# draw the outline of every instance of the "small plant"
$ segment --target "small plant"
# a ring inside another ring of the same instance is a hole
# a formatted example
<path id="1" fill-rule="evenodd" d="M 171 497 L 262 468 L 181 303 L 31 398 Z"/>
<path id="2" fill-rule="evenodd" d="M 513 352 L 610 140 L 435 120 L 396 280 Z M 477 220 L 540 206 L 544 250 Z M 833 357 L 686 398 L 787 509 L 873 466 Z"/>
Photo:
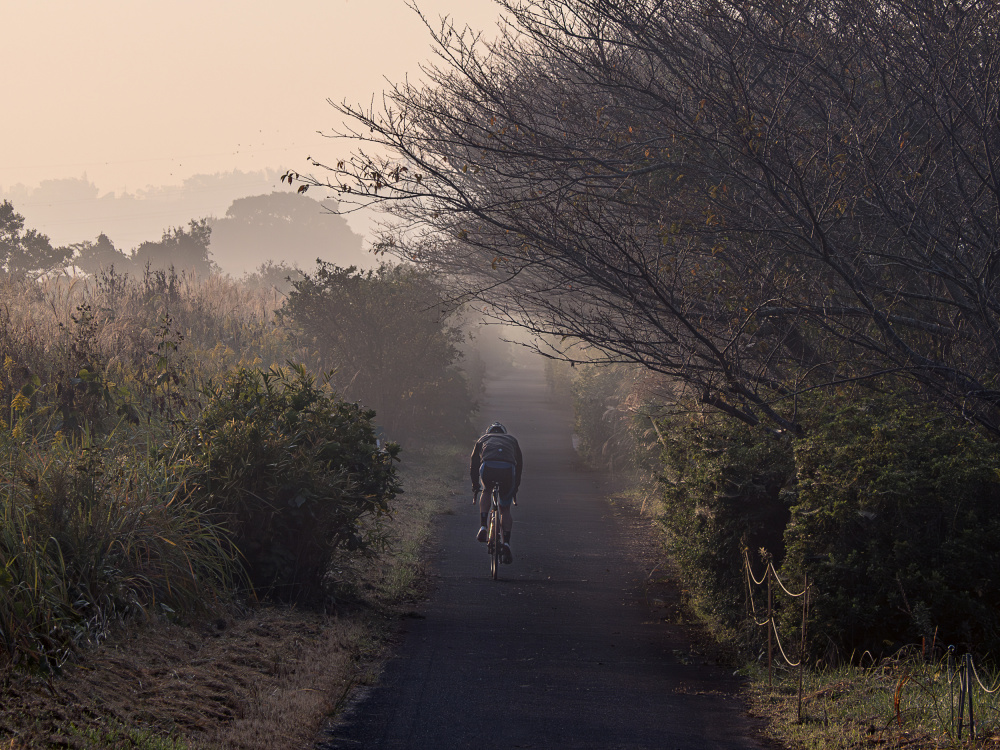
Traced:
<path id="1" fill-rule="evenodd" d="M 184 740 L 168 737 L 164 737 L 148 730 L 126 726 L 116 721 L 100 727 L 82 727 L 70 726 L 67 732 L 69 737 L 83 741 L 86 747 L 97 748 L 127 748 L 131 750 L 184 750 L 189 746 Z"/>
<path id="2" fill-rule="evenodd" d="M 1000 734 L 1000 692 L 996 692 L 997 675 L 980 670 L 973 678 L 975 732 L 978 742 L 972 742 L 967 711 L 960 711 L 959 700 L 961 694 L 959 663 L 947 658 L 927 659 L 920 648 L 904 648 L 892 656 L 877 660 L 865 657 L 862 664 L 832 667 L 806 672 L 804 678 L 801 721 L 798 717 L 798 674 L 796 670 L 778 670 L 770 690 L 764 673 L 753 672 L 754 687 L 750 693 L 754 712 L 771 718 L 771 731 L 789 746 L 835 750 L 866 747 L 899 746 L 918 748 L 962 747 L 993 747 Z M 982 689 L 978 682 L 979 677 L 990 691 Z"/>

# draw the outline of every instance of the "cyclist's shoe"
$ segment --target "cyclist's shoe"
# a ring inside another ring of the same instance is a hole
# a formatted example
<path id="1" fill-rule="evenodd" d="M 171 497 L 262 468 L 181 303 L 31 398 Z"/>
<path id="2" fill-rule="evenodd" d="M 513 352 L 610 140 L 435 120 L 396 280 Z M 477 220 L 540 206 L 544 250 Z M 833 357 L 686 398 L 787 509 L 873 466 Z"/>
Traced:
<path id="1" fill-rule="evenodd" d="M 512 552 L 509 544 L 504 542 L 501 551 L 502 561 L 504 564 L 508 564 L 512 563 Z"/>
<path id="2" fill-rule="evenodd" d="M 481 526 L 478 532 L 477 537 L 478 542 L 487 542 L 488 534 L 486 526 Z"/>

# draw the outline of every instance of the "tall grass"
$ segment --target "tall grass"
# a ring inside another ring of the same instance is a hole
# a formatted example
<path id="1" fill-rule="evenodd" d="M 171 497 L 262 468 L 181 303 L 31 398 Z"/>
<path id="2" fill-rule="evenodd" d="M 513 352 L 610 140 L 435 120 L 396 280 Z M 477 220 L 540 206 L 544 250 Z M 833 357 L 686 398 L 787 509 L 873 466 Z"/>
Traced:
<path id="1" fill-rule="evenodd" d="M 4 459 L 0 472 L 0 662 L 53 671 L 83 643 L 99 641 L 113 623 L 129 617 L 190 611 L 227 597 L 240 573 L 225 534 L 200 508 L 186 502 L 184 478 L 153 461 L 116 435 L 99 439 L 86 434 L 74 442 L 61 435 L 16 440 L 10 431 L 0 437 Z"/>
<path id="2" fill-rule="evenodd" d="M 185 612 L 226 598 L 243 573 L 225 529 L 190 496 L 188 470 L 161 453 L 160 446 L 198 407 L 202 384 L 236 366 L 265 366 L 297 356 L 294 340 L 274 320 L 282 296 L 272 289 L 246 287 L 225 278 L 204 279 L 154 272 L 137 279 L 108 273 L 93 279 L 54 279 L 39 283 L 8 277 L 0 278 L 0 671 L 13 665 L 53 671 L 83 643 L 99 641 L 112 623 L 124 618 Z"/>
<path id="3" fill-rule="evenodd" d="M 0 361 L 12 360 L 15 391 L 23 386 L 32 373 L 44 384 L 75 376 L 84 365 L 98 367 L 106 378 L 146 396 L 167 383 L 179 385 L 173 377 L 163 378 L 164 368 L 172 368 L 175 375 L 182 371 L 188 385 L 196 385 L 237 366 L 269 367 L 292 359 L 309 363 L 310 352 L 302 350 L 288 330 L 277 323 L 275 312 L 283 302 L 283 296 L 275 287 L 249 286 L 224 277 L 197 278 L 152 270 L 138 279 L 106 272 L 95 278 L 77 279 L 56 278 L 37 282 L 9 277 L 0 279 Z"/>

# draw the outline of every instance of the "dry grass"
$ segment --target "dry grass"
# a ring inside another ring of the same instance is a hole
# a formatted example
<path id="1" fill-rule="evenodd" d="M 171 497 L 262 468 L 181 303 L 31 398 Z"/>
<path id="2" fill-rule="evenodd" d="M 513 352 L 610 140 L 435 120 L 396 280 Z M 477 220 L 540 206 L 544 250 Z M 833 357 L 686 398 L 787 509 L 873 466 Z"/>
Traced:
<path id="1" fill-rule="evenodd" d="M 6 687 L 0 717 L 4 734 L 13 734 L 22 747 L 107 747 L 130 746 L 116 741 L 125 729 L 146 733 L 151 747 L 168 738 L 193 747 L 255 748 L 300 746 L 309 739 L 349 683 L 362 631 L 361 623 L 326 619 L 318 615 L 294 610 L 259 609 L 242 618 L 220 618 L 186 626 L 159 623 L 138 627 L 119 635 L 50 682 L 34 678 L 17 678 Z"/>
<path id="2" fill-rule="evenodd" d="M 895 747 L 925 750 L 944 748 L 1000 748 L 1000 702 L 997 694 L 988 695 L 977 689 L 974 694 L 978 740 L 970 740 L 967 719 L 961 741 L 957 731 L 957 679 L 950 682 L 946 665 L 923 660 L 908 654 L 864 668 L 853 666 L 805 673 L 801 715 L 799 720 L 797 672 L 776 673 L 772 688 L 768 690 L 766 670 L 754 670 L 749 695 L 753 713 L 769 719 L 771 736 L 794 750 L 858 750 L 872 748 Z"/>
<path id="3" fill-rule="evenodd" d="M 405 491 L 391 526 L 396 540 L 391 552 L 374 561 L 361 561 L 350 571 L 362 598 L 336 616 L 284 608 L 256 608 L 241 614 L 227 613 L 188 624 L 146 623 L 118 633 L 52 680 L 6 674 L 0 702 L 0 748 L 238 748 L 250 750 L 309 746 L 353 686 L 374 680 L 389 636 L 420 594 L 422 578 L 421 550 L 462 463 L 453 449 L 431 449 L 403 463 Z"/>

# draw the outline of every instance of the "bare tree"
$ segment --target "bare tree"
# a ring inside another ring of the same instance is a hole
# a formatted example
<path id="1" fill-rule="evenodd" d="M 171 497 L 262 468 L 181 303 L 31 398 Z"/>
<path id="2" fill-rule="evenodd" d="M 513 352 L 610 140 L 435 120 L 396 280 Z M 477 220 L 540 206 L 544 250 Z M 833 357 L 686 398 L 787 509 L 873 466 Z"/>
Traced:
<path id="1" fill-rule="evenodd" d="M 960 408 L 994 432 L 1000 432 L 997 268 L 1000 27 L 996 3 L 971 0 L 808 0 L 785 2 L 629 0 L 501 0 L 507 22 L 494 44 L 445 24 L 435 35 L 441 62 L 425 71 L 430 83 L 397 85 L 377 110 L 337 105 L 358 127 L 339 135 L 362 142 L 352 158 L 326 166 L 332 174 L 299 180 L 333 187 L 346 197 L 383 203 L 392 215 L 380 246 L 433 267 L 502 319 L 589 344 L 610 360 L 636 362 L 689 383 L 703 401 L 753 424 L 761 420 L 795 431 L 795 393 L 853 381 L 909 383 L 911 388 Z"/>

